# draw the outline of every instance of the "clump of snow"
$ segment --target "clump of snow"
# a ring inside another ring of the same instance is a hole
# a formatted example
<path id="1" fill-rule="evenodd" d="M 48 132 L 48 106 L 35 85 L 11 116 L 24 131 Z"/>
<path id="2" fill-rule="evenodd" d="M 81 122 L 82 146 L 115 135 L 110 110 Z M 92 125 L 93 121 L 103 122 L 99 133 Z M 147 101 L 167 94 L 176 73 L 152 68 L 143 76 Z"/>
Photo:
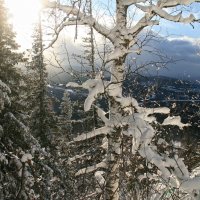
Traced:
<path id="1" fill-rule="evenodd" d="M 105 112 L 100 108 L 96 106 L 95 106 L 97 110 L 97 113 L 98 115 L 105 124 L 107 124 L 109 119 L 105 116 L 106 114 L 106 112 Z"/>
<path id="2" fill-rule="evenodd" d="M 105 92 L 105 88 L 106 86 L 104 84 L 103 80 L 99 79 L 90 79 L 85 82 L 84 82 L 82 86 L 84 86 L 82 87 L 89 90 L 89 92 L 88 97 L 86 99 L 84 105 L 84 110 L 87 111 L 91 108 L 92 103 L 94 102 L 98 95 L 99 94 L 103 94 Z"/>
<path id="3" fill-rule="evenodd" d="M 169 144 L 162 138 L 159 138 L 157 144 L 160 145 L 162 144 L 166 146 L 167 145 Z"/>
<path id="4" fill-rule="evenodd" d="M 174 116 L 170 117 L 171 116 L 167 117 L 163 122 L 162 125 L 174 125 L 179 126 L 180 130 L 181 129 L 184 127 L 190 126 L 190 124 L 186 123 L 188 124 L 183 124 L 181 121 L 181 117 L 179 116 Z"/>
<path id="5" fill-rule="evenodd" d="M 32 155 L 28 153 L 26 154 L 24 154 L 21 159 L 22 162 L 27 162 L 33 159 Z"/>
<path id="6" fill-rule="evenodd" d="M 4 83 L 0 80 L 0 89 L 4 91 L 5 92 L 9 93 L 10 95 L 11 91 L 10 88 Z"/>
<path id="7" fill-rule="evenodd" d="M 2 162 L 6 164 L 8 164 L 8 160 L 6 158 L 5 154 L 0 153 L 0 162 Z"/>
<path id="8" fill-rule="evenodd" d="M 11 92 L 10 88 L 4 83 L 0 80 L 0 113 L 4 108 L 5 104 L 9 105 L 11 104 L 10 100 L 8 96 L 8 94 L 12 93 Z"/>
<path id="9" fill-rule="evenodd" d="M 48 86 L 46 87 L 53 88 L 53 86 L 49 84 L 46 85 Z"/>
<path id="10" fill-rule="evenodd" d="M 116 97 L 115 100 L 121 104 L 121 107 L 124 111 L 130 113 L 128 114 L 133 114 L 134 112 L 134 108 L 137 109 L 139 108 L 137 100 L 131 97 Z"/>
<path id="11" fill-rule="evenodd" d="M 102 186 L 105 184 L 105 180 L 103 176 L 103 174 L 106 172 L 100 171 L 96 171 L 95 173 L 95 177 L 99 185 Z"/>
<path id="12" fill-rule="evenodd" d="M 66 91 L 70 93 L 74 93 L 75 92 L 71 89 L 67 89 Z"/>
<path id="13" fill-rule="evenodd" d="M 197 167 L 192 171 L 192 175 L 193 177 L 198 176 L 200 177 L 200 166 L 198 167 Z"/>
<path id="14" fill-rule="evenodd" d="M 97 75 L 95 79 L 90 79 L 86 81 L 81 85 L 80 85 L 76 83 L 70 82 L 65 86 L 68 87 L 81 87 L 88 90 L 89 92 L 88 96 L 85 101 L 84 106 L 84 110 L 87 111 L 91 108 L 92 103 L 94 102 L 98 95 L 99 94 L 103 94 L 105 91 L 106 86 L 107 88 L 108 83 L 107 81 L 103 81 L 101 78 L 101 76 Z"/>
<path id="15" fill-rule="evenodd" d="M 66 87 L 80 87 L 82 86 L 77 83 L 73 82 L 68 82 L 70 83 L 66 84 Z"/>
<path id="16" fill-rule="evenodd" d="M 75 175 L 75 176 L 79 176 L 85 174 L 90 173 L 95 171 L 99 168 L 103 168 L 107 169 L 107 163 L 103 161 L 95 165 L 84 168 L 79 170 Z"/>
<path id="17" fill-rule="evenodd" d="M 71 165 L 72 163 L 73 162 L 77 160 L 78 159 L 80 159 L 86 156 L 86 154 L 82 154 L 84 155 L 77 155 L 71 158 L 69 158 L 67 164 Z"/>
<path id="18" fill-rule="evenodd" d="M 73 139 L 75 142 L 76 140 L 76 142 L 85 140 L 99 135 L 105 135 L 111 132 L 109 131 L 111 130 L 110 128 L 105 126 L 106 127 L 104 127 L 97 129 L 94 130 L 88 133 L 82 134 Z"/>
<path id="19" fill-rule="evenodd" d="M 104 149 L 108 149 L 108 138 L 106 137 L 104 137 L 102 141 L 102 145 L 100 147 Z"/>

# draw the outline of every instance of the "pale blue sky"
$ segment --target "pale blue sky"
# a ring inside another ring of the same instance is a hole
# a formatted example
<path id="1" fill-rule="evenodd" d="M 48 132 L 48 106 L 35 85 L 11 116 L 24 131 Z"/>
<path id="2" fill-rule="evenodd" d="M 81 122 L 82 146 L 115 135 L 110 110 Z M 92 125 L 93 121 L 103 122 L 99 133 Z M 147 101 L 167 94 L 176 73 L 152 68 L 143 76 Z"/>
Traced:
<path id="1" fill-rule="evenodd" d="M 187 73 L 189 73 L 193 76 L 200 77 L 200 63 L 199 65 L 199 71 L 198 68 L 198 64 L 200 61 L 200 57 L 197 53 L 197 44 L 200 44 L 200 23 L 193 23 L 194 29 L 191 25 L 185 24 L 178 24 L 173 22 L 169 22 L 165 20 L 161 20 L 160 26 L 155 26 L 153 29 L 161 35 L 164 36 L 168 35 L 172 39 L 164 43 L 162 40 L 162 50 L 171 55 L 170 51 L 177 55 L 179 60 L 183 58 L 186 62 L 177 63 L 177 64 L 173 66 L 173 71 L 169 72 L 170 76 L 173 74 L 178 74 L 185 73 L 186 65 L 190 65 L 189 71 L 187 68 Z M 24 50 L 31 48 L 32 44 L 32 40 L 31 40 L 33 25 L 36 21 L 39 7 L 39 0 L 5 0 L 10 10 L 12 16 L 11 21 L 17 34 L 17 42 L 21 45 L 21 49 Z M 105 15 L 105 20 L 103 21 L 109 22 L 113 20 L 109 15 L 114 12 L 114 0 L 94 0 L 95 7 L 98 12 L 98 16 L 101 20 Z M 200 17 L 200 5 L 194 4 L 189 8 L 195 15 Z M 104 13 L 102 9 L 106 9 L 108 8 L 111 10 Z M 77 45 L 73 45 L 75 46 L 70 48 L 76 51 Z M 66 37 L 72 38 L 72 32 L 70 35 L 66 35 Z M 191 53 L 193 53 L 193 61 L 191 58 Z M 188 15 L 187 11 L 183 14 Z M 185 51 L 185 49 L 191 51 L 189 52 Z"/>
<path id="2" fill-rule="evenodd" d="M 11 21 L 14 23 L 14 28 L 17 33 L 17 39 L 22 46 L 22 48 L 29 48 L 30 46 L 30 38 L 32 34 L 30 29 L 31 29 L 34 22 L 36 21 L 38 8 L 39 6 L 39 0 L 5 0 L 10 10 L 12 17 Z M 163 35 L 171 35 L 179 37 L 180 36 L 186 36 L 194 38 L 200 38 L 200 23 L 195 23 L 193 24 L 195 28 L 193 29 L 191 25 L 172 23 L 174 22 L 169 22 L 165 20 L 162 20 L 161 25 L 153 28 L 155 29 L 153 30 L 159 31 Z M 109 15 L 109 13 L 113 13 L 114 9 L 114 0 L 94 0 L 93 4 L 94 4 L 98 11 L 101 9 L 101 10 L 109 8 L 111 10 L 110 11 L 106 13 Z M 190 9 L 195 15 L 200 17 L 200 5 L 196 4 L 193 4 L 193 6 L 190 6 Z M 188 12 L 185 13 L 188 14 Z"/>

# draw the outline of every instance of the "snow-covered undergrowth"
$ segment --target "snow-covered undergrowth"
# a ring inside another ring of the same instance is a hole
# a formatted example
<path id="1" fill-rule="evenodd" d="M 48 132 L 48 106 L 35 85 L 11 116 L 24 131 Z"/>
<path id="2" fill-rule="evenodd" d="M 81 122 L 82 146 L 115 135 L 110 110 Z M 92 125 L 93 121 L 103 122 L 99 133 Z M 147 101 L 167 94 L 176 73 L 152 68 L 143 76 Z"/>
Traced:
<path id="1" fill-rule="evenodd" d="M 9 105 L 10 104 L 10 100 L 8 96 L 8 94 L 12 93 L 11 92 L 9 87 L 4 83 L 0 80 L 0 112 L 4 109 L 4 105 L 7 104 Z"/>

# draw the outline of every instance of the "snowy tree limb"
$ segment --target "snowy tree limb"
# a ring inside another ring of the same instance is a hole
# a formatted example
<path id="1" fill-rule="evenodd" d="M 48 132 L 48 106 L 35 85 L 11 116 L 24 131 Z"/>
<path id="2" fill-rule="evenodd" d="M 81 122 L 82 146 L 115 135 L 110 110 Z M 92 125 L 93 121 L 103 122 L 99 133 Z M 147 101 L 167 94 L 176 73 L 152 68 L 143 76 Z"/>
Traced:
<path id="1" fill-rule="evenodd" d="M 93 102 L 94 102 L 96 98 L 99 94 L 103 94 L 105 91 L 106 86 L 107 88 L 108 82 L 109 81 L 103 81 L 100 76 L 97 75 L 95 79 L 89 79 L 86 81 L 81 85 L 80 85 L 76 83 L 70 82 L 65 86 L 68 87 L 81 87 L 88 90 L 89 92 L 88 96 L 85 101 L 84 104 L 84 109 L 85 111 L 89 111 L 91 107 Z"/>
<path id="2" fill-rule="evenodd" d="M 193 22 L 198 21 L 194 16 L 194 15 L 191 14 L 189 17 L 184 17 L 182 16 L 182 12 L 178 13 L 180 14 L 175 15 L 171 15 L 165 11 L 155 6 L 153 6 L 152 9 L 152 11 L 156 13 L 156 14 L 162 18 L 166 19 L 167 20 L 176 22 L 189 23 Z"/>
<path id="3" fill-rule="evenodd" d="M 77 25 L 77 23 L 80 25 L 87 25 L 91 26 L 99 33 L 105 36 L 109 39 L 113 41 L 115 39 L 111 37 L 111 30 L 108 29 L 104 26 L 103 26 L 96 21 L 93 17 L 84 15 L 79 9 L 74 6 L 69 6 L 56 3 L 55 1 L 51 2 L 47 0 L 43 0 L 43 7 L 46 8 L 54 9 L 58 9 L 67 14 L 68 15 L 72 15 L 76 17 L 76 20 L 75 18 L 73 23 L 73 21 L 65 23 L 64 25 L 66 26 L 73 25 Z"/>
<path id="4" fill-rule="evenodd" d="M 162 125 L 173 125 L 177 126 L 181 129 L 184 127 L 190 126 L 190 124 L 183 124 L 181 121 L 181 120 L 180 116 L 171 116 L 173 117 L 168 117 L 163 121 Z"/>
<path id="5" fill-rule="evenodd" d="M 103 161 L 104 162 L 101 162 L 95 165 L 81 169 L 75 174 L 75 176 L 79 176 L 85 174 L 93 172 L 100 168 L 108 169 L 107 168 L 107 163 Z"/>
<path id="6" fill-rule="evenodd" d="M 83 134 L 80 135 L 73 139 L 73 141 L 77 142 L 82 141 L 95 137 L 99 135 L 105 135 L 110 133 L 111 129 L 107 127 L 101 127 L 103 128 L 96 129 L 90 132 Z"/>
<path id="7" fill-rule="evenodd" d="M 148 14 L 153 12 L 154 13 L 162 18 L 167 20 L 176 22 L 189 23 L 194 22 L 199 20 L 195 18 L 194 15 L 191 14 L 189 17 L 184 17 L 182 16 L 182 12 L 180 12 L 180 13 L 176 15 L 172 15 L 168 13 L 164 10 L 161 8 L 157 6 L 144 6 L 137 4 L 136 5 L 137 7 Z"/>
<path id="8" fill-rule="evenodd" d="M 71 165 L 72 163 L 73 162 L 77 160 L 77 159 L 81 159 L 87 155 L 85 153 L 81 155 L 76 155 L 73 157 L 69 158 L 67 164 Z"/>
<path id="9" fill-rule="evenodd" d="M 138 33 L 144 28 L 148 26 L 159 25 L 159 21 L 157 20 L 151 20 L 155 15 L 156 14 L 151 14 L 151 17 L 149 14 L 145 14 L 145 16 L 140 19 L 135 26 L 130 29 L 129 32 L 129 33 L 133 34 L 137 34 Z"/>
<path id="10" fill-rule="evenodd" d="M 105 116 L 106 114 L 106 112 L 105 112 L 100 108 L 96 106 L 94 107 L 97 109 L 97 113 L 98 115 L 105 124 L 109 122 L 108 121 L 109 119 Z"/>
<path id="11" fill-rule="evenodd" d="M 159 0 L 157 4 L 159 7 L 168 8 L 168 7 L 172 7 L 180 5 L 184 5 L 186 6 L 191 4 L 195 2 L 200 2 L 200 0 Z"/>
<path id="12" fill-rule="evenodd" d="M 130 6 L 136 3 L 144 3 L 147 1 L 145 0 L 124 0 L 123 3 L 125 6 Z"/>

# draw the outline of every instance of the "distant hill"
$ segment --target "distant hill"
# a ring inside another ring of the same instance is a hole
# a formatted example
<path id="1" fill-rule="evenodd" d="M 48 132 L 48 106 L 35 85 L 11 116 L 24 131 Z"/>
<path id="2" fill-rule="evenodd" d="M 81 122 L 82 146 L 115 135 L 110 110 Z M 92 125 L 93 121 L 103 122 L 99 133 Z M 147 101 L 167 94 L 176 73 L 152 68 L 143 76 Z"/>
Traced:
<path id="1" fill-rule="evenodd" d="M 147 102 L 158 101 L 195 101 L 200 101 L 200 82 L 196 81 L 191 81 L 181 80 L 173 78 L 162 76 L 143 77 L 139 76 L 138 77 L 132 76 L 128 76 L 125 80 L 123 86 L 125 95 L 129 95 L 135 98 L 141 103 L 145 101 Z M 59 101 L 61 101 L 64 91 L 67 90 L 69 94 L 72 101 L 83 101 L 87 95 L 87 91 L 75 88 L 66 88 L 64 84 L 56 84 L 48 85 L 48 95 L 55 98 Z"/>

